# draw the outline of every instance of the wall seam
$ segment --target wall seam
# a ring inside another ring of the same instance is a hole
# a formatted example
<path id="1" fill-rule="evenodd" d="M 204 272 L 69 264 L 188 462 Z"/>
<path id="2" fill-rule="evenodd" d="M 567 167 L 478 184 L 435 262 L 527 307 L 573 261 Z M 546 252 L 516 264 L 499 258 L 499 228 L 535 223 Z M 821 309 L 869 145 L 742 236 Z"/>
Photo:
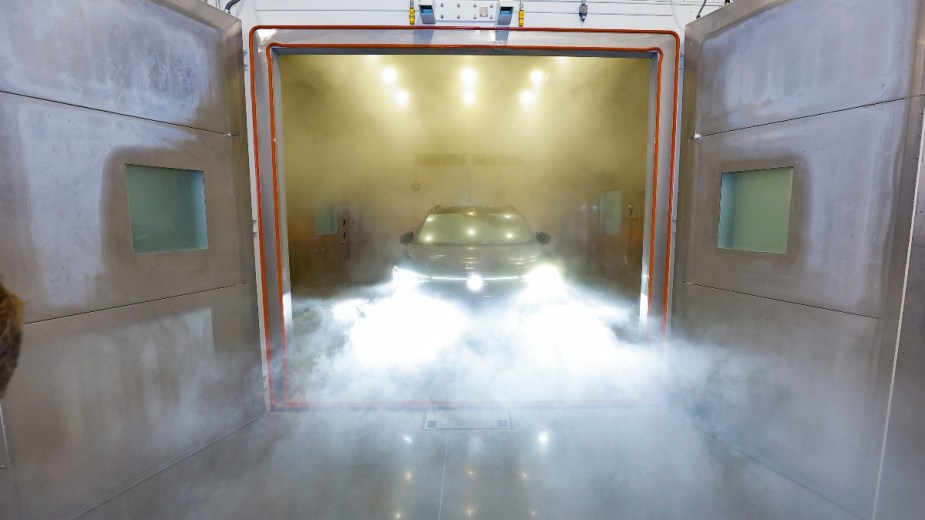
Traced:
<path id="1" fill-rule="evenodd" d="M 683 284 L 710 289 L 763 299 L 805 307 L 833 312 L 857 317 L 878 320 L 882 320 L 883 318 L 836 309 L 803 303 L 760 295 L 702 284 L 687 281 Z"/>
<path id="2" fill-rule="evenodd" d="M 57 100 L 23 93 L 0 89 L 0 94 L 4 94 L 14 96 L 66 106 L 76 108 L 84 109 L 111 115 L 121 116 L 138 120 L 169 125 L 175 127 L 206 132 L 212 134 L 234 137 L 238 137 L 245 134 L 234 134 L 230 132 L 225 132 L 217 130 L 212 130 L 198 127 L 130 114 L 84 105 Z"/>
<path id="3" fill-rule="evenodd" d="M 163 472 L 174 465 L 178 464 L 228 437 L 233 434 L 247 427 L 267 415 L 265 410 L 254 417 L 247 420 L 242 424 L 237 426 L 200 446 L 196 447 L 172 460 L 161 464 L 143 473 L 141 477 L 131 481 L 126 486 L 113 488 L 118 490 L 105 498 L 96 502 L 72 515 L 68 517 L 73 520 L 82 516 L 88 513 L 113 499 Z"/>
<path id="4" fill-rule="evenodd" d="M 38 320 L 27 322 L 24 325 L 33 325 L 58 320 L 88 315 L 94 313 L 114 310 L 172 299 L 195 295 L 249 285 L 251 282 L 247 281 L 228 285 L 173 295 L 136 302 L 97 309 Z"/>
<path id="5" fill-rule="evenodd" d="M 831 110 L 808 115 L 789 118 L 736 128 L 705 134 L 701 134 L 697 137 L 691 136 L 686 137 L 685 140 L 699 139 L 746 130 L 765 127 L 782 123 L 803 120 L 815 117 L 841 113 L 859 109 L 863 109 L 893 103 L 907 101 L 911 101 L 917 98 L 925 97 L 922 93 L 917 95 L 907 96 L 864 104 L 845 108 Z"/>

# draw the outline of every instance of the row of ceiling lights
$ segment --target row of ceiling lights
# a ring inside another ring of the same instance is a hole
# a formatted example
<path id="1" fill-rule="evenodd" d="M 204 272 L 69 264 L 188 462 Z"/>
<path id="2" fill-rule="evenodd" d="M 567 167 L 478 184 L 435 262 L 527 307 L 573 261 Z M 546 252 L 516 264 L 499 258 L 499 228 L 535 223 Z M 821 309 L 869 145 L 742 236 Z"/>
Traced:
<path id="1" fill-rule="evenodd" d="M 531 105 L 538 96 L 539 88 L 549 76 L 540 69 L 534 69 L 529 76 L 532 88 L 521 91 L 519 98 L 521 103 L 526 106 Z M 478 78 L 477 72 L 472 67 L 464 67 L 459 75 L 464 88 L 462 97 L 465 104 L 470 105 L 474 104 L 476 100 L 475 86 Z M 382 80 L 388 85 L 395 85 L 399 76 L 398 72 L 394 67 L 388 66 L 383 69 L 381 73 Z M 410 100 L 410 95 L 407 90 L 400 88 L 393 93 L 396 102 L 401 106 L 406 106 Z"/>

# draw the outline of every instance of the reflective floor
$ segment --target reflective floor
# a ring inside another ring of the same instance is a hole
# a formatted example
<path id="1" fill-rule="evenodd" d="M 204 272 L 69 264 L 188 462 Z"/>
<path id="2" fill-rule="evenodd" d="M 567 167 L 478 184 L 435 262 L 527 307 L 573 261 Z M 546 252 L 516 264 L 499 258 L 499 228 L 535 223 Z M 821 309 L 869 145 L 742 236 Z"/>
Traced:
<path id="1" fill-rule="evenodd" d="M 485 412 L 431 411 L 429 417 L 439 417 L 435 429 L 424 429 L 427 411 L 271 413 L 121 494 L 80 517 L 86 519 L 136 518 L 231 519 L 245 518 L 368 519 L 616 519 L 784 519 L 805 518 L 846 519 L 857 518 L 756 461 L 691 427 L 684 419 L 657 407 L 561 409 L 512 409 L 492 412 L 510 414 L 510 429 L 484 422 Z M 485 428 L 440 430 L 441 423 L 458 428 Z"/>

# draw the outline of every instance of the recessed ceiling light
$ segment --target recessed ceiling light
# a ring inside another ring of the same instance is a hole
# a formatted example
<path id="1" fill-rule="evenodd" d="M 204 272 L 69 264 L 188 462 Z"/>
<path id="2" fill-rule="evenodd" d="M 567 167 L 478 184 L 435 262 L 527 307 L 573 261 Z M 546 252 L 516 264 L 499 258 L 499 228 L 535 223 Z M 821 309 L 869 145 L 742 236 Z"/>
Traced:
<path id="1" fill-rule="evenodd" d="M 461 74 L 461 78 L 464 85 L 469 86 L 474 85 L 477 79 L 477 75 L 475 70 L 471 67 L 467 67 L 462 70 Z"/>
<path id="2" fill-rule="evenodd" d="M 398 79 L 398 74 L 397 70 L 392 67 L 385 67 L 382 72 L 382 80 L 388 84 L 392 84 Z"/>

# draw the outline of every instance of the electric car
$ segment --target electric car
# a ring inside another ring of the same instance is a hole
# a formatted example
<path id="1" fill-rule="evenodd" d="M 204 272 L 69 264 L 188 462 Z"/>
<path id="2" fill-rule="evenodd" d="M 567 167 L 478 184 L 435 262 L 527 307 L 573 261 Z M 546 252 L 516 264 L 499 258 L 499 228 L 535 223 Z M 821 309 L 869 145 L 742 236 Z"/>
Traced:
<path id="1" fill-rule="evenodd" d="M 559 267 L 553 262 L 544 246 L 550 243 L 550 236 L 542 232 L 534 233 L 523 215 L 513 207 L 464 206 L 456 207 L 437 207 L 430 210 L 416 230 L 402 235 L 399 240 L 406 248 L 393 267 L 393 280 L 399 288 L 416 288 L 481 296 L 505 294 L 525 288 L 550 289 L 562 282 Z"/>

